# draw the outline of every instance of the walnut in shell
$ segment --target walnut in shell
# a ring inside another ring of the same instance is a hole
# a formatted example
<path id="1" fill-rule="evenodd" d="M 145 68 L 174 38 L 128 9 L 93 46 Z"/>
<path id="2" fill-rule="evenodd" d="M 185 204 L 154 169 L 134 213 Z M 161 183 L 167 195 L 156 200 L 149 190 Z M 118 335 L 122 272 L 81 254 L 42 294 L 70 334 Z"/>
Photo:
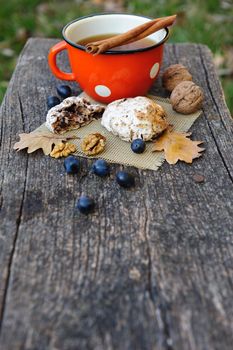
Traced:
<path id="1" fill-rule="evenodd" d="M 172 92 L 170 99 L 172 106 L 173 109 L 178 112 L 184 114 L 188 114 L 193 113 L 200 109 L 202 107 L 202 103 L 204 98 L 204 95 L 202 90 L 199 86 L 194 83 L 190 81 L 184 81 L 177 85 L 176 87 Z"/>
<path id="2" fill-rule="evenodd" d="M 118 136 L 125 141 L 131 141 L 138 138 L 141 138 L 145 141 L 151 140 L 163 132 L 168 126 L 164 109 L 152 100 L 145 97 L 139 96 L 134 98 L 126 98 L 114 101 L 108 105 L 102 117 L 101 124 L 109 131 Z"/>
<path id="3" fill-rule="evenodd" d="M 47 114 L 46 125 L 51 132 L 58 134 L 62 134 L 70 130 L 79 128 L 90 123 L 93 119 L 97 119 L 101 117 L 106 107 L 96 104 L 91 104 L 91 102 L 83 97 L 74 96 L 66 98 L 63 102 L 50 109 Z"/>
<path id="4" fill-rule="evenodd" d="M 185 81 L 192 81 L 192 76 L 189 72 L 186 67 L 180 64 L 176 64 L 168 67 L 164 72 L 162 78 L 163 85 L 165 88 L 166 89 L 171 92 L 180 82 Z"/>

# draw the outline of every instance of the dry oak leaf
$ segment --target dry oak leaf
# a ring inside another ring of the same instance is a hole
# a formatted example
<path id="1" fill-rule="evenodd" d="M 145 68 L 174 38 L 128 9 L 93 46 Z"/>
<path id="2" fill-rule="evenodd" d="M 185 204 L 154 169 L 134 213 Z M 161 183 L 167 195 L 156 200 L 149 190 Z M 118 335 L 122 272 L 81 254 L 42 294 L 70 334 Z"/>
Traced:
<path id="1" fill-rule="evenodd" d="M 171 130 L 167 130 L 156 140 L 152 151 L 160 151 L 164 150 L 165 160 L 170 164 L 176 164 L 178 160 L 183 161 L 187 163 L 192 163 L 193 159 L 200 157 L 203 154 L 199 153 L 205 150 L 197 145 L 204 142 L 201 141 L 193 141 L 186 137 L 191 136 L 191 133 L 179 133 Z"/>
<path id="2" fill-rule="evenodd" d="M 53 133 L 47 132 L 32 132 L 27 134 L 28 133 L 19 134 L 20 140 L 20 141 L 15 143 L 13 148 L 18 151 L 22 150 L 23 149 L 28 148 L 27 153 L 31 153 L 41 148 L 42 148 L 43 151 L 45 155 L 49 155 L 52 149 L 53 145 L 56 145 L 62 142 L 65 142 L 72 139 L 76 139 L 78 137 L 74 136 L 71 136 L 57 135 Z"/>

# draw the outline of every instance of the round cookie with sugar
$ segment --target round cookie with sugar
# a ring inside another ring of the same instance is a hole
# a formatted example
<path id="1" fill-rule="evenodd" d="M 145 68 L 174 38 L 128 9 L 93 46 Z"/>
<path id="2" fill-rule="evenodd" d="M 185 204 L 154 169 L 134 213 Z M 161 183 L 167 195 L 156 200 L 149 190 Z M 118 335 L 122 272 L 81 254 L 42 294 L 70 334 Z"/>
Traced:
<path id="1" fill-rule="evenodd" d="M 153 139 L 164 131 L 168 126 L 164 109 L 152 100 L 146 97 L 140 96 L 133 98 L 126 98 L 114 101 L 107 106 L 102 117 L 101 124 L 109 131 L 118 136 L 125 141 L 131 141 L 138 138 L 148 141 Z"/>

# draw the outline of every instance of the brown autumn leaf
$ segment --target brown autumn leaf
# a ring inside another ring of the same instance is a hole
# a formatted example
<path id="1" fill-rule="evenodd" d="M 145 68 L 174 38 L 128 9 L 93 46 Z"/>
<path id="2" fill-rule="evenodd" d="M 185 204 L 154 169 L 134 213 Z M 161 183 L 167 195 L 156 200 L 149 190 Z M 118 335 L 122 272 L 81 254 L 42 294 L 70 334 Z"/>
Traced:
<path id="1" fill-rule="evenodd" d="M 201 141 L 193 141 L 188 138 L 192 133 L 178 133 L 169 129 L 163 133 L 155 142 L 153 149 L 153 151 L 160 151 L 164 150 L 165 160 L 170 164 L 176 164 L 179 159 L 187 163 L 192 163 L 193 159 L 200 157 L 203 154 L 199 153 L 205 150 L 197 145 L 204 142 Z"/>
<path id="2" fill-rule="evenodd" d="M 33 132 L 26 134 L 28 133 L 19 134 L 20 140 L 19 142 L 15 143 L 14 147 L 13 148 L 18 151 L 23 149 L 28 148 L 27 153 L 31 153 L 41 148 L 42 148 L 43 151 L 45 155 L 49 155 L 52 149 L 53 145 L 56 145 L 62 142 L 65 142 L 72 139 L 76 139 L 78 137 L 74 136 L 70 136 L 58 135 L 48 132 Z"/>

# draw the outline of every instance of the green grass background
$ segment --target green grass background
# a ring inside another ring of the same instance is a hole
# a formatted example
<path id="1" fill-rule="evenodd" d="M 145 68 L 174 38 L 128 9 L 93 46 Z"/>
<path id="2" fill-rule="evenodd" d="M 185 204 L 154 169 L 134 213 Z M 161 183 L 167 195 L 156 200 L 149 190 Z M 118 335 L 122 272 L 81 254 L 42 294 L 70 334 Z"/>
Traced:
<path id="1" fill-rule="evenodd" d="M 123 11 L 131 13 L 146 15 L 153 17 L 163 16 L 176 13 L 180 16 L 169 41 L 172 42 L 190 42 L 207 44 L 214 54 L 216 65 L 219 70 L 228 106 L 233 115 L 233 81 L 232 77 L 233 71 L 233 0 L 134 0 L 127 0 L 123 1 L 115 0 L 116 10 L 119 8 L 119 2 Z M 71 20 L 80 16 L 92 13 L 109 10 L 108 1 L 94 0 L 90 1 L 86 0 L 52 0 L 44 2 L 37 0 L 2 0 L 0 8 L 0 101 L 2 100 L 10 78 L 16 63 L 17 57 L 28 37 L 32 36 L 49 37 L 61 37 L 61 30 L 64 24 Z M 114 1 L 109 0 L 112 10 L 114 10 Z"/>

